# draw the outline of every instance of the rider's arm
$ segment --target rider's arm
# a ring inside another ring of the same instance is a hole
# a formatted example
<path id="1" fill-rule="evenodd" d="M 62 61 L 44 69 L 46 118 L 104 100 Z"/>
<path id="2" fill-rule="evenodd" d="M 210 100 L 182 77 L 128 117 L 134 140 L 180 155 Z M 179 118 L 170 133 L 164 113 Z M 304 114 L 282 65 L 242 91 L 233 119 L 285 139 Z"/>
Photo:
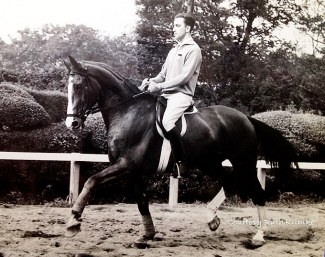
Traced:
<path id="1" fill-rule="evenodd" d="M 159 85 L 163 90 L 176 88 L 185 84 L 190 80 L 193 75 L 197 70 L 198 66 L 201 64 L 202 58 L 201 52 L 199 48 L 188 53 L 186 61 L 184 65 L 180 74 L 169 80 L 161 83 Z"/>
<path id="2" fill-rule="evenodd" d="M 156 77 L 152 78 L 145 78 L 142 82 L 141 86 L 138 88 L 142 91 L 148 90 L 148 86 L 150 85 L 150 82 L 154 82 L 155 84 L 160 83 L 165 81 L 165 78 L 163 74 L 161 73 L 159 73 Z"/>
<path id="3" fill-rule="evenodd" d="M 164 78 L 163 74 L 159 73 L 156 77 L 150 79 L 150 81 L 156 82 L 157 83 L 161 83 L 165 81 L 165 76 Z"/>

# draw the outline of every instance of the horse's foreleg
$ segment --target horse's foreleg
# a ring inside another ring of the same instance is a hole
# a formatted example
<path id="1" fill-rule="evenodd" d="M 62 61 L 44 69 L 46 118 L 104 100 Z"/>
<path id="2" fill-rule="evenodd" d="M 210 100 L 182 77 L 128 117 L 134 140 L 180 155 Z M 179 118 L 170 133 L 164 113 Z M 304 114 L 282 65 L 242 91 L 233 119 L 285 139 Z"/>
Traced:
<path id="1" fill-rule="evenodd" d="M 142 217 L 142 221 L 144 228 L 144 234 L 139 238 L 135 241 L 134 245 L 138 248 L 146 248 L 147 246 L 147 241 L 153 239 L 155 235 L 155 229 L 151 215 L 149 209 L 149 203 L 147 195 L 143 187 L 141 182 L 135 184 L 134 188 L 135 188 L 136 199 L 139 211 Z"/>
<path id="2" fill-rule="evenodd" d="M 78 197 L 72 208 L 72 214 L 69 219 L 67 223 L 67 227 L 66 236 L 68 237 L 72 237 L 76 235 L 76 234 L 80 232 L 81 220 L 81 216 L 84 209 L 90 197 L 90 190 L 85 186 L 84 186 L 82 191 Z"/>
<path id="3" fill-rule="evenodd" d="M 141 237 L 147 240 L 150 240 L 154 238 L 156 231 L 155 233 L 155 229 L 152 218 L 150 214 L 146 215 L 142 215 L 142 220 L 144 228 L 144 235 Z"/>
<path id="4" fill-rule="evenodd" d="M 150 212 L 148 215 L 142 215 L 142 221 L 144 228 L 144 234 L 137 239 L 135 240 L 134 245 L 137 248 L 143 249 L 148 247 L 148 240 L 152 240 L 154 238 L 156 231 L 155 233 L 155 229 L 151 215 L 150 216 Z"/>
<path id="5" fill-rule="evenodd" d="M 76 234 L 80 232 L 81 220 L 81 216 L 90 198 L 91 192 L 97 185 L 116 179 L 122 176 L 127 174 L 128 172 L 127 166 L 125 160 L 120 160 L 120 161 L 98 173 L 90 177 L 86 182 L 80 194 L 77 199 L 72 208 L 72 213 L 67 224 L 67 229 L 66 236 L 69 237 L 75 236 Z"/>

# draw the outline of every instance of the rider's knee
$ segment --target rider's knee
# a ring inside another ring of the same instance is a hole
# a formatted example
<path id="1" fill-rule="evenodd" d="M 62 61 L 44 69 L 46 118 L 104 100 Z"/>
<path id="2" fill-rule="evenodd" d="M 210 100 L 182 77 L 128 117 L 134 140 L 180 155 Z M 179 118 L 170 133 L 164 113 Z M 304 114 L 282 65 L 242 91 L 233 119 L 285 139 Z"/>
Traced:
<path id="1" fill-rule="evenodd" d="M 162 120 L 162 124 L 165 129 L 167 132 L 174 128 L 175 126 L 175 124 L 168 119 L 165 118 L 165 116 Z"/>

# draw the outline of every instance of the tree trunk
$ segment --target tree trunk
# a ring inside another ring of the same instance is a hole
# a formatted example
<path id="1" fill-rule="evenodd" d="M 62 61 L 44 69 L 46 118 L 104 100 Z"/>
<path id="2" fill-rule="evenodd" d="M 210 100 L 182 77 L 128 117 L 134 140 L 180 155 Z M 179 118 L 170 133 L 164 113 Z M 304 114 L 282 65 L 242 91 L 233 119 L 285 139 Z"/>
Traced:
<path id="1" fill-rule="evenodd" d="M 254 21 L 257 16 L 255 11 L 250 11 L 249 13 L 247 25 L 245 31 L 244 37 L 242 42 L 241 44 L 241 48 L 245 50 L 250 39 L 251 33 L 252 32 L 253 24 Z"/>
<path id="2" fill-rule="evenodd" d="M 185 0 L 185 3 L 187 7 L 187 13 L 189 13 L 193 14 L 194 8 L 194 0 Z"/>

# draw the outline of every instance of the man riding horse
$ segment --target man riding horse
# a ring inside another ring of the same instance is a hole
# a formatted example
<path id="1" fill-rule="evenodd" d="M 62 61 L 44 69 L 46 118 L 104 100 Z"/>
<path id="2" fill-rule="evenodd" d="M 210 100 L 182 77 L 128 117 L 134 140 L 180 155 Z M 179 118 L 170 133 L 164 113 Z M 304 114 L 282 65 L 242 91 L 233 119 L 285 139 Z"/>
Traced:
<path id="1" fill-rule="evenodd" d="M 175 125 L 176 121 L 181 117 L 187 108 L 193 104 L 193 98 L 199 74 L 202 58 L 201 49 L 193 39 L 191 33 L 195 24 L 195 19 L 191 14 L 185 13 L 180 13 L 175 16 L 173 29 L 174 39 L 178 42 L 176 46 L 171 49 L 163 66 L 160 72 L 156 77 L 149 79 L 144 79 L 140 88 L 142 90 L 147 90 L 151 93 L 155 94 L 159 94 L 167 100 L 167 106 L 162 119 L 162 124 L 166 132 L 166 137 L 170 140 L 172 149 L 178 168 L 179 174 L 183 175 L 187 170 L 186 155 L 180 132 Z"/>
<path id="2" fill-rule="evenodd" d="M 257 177 L 256 172 L 257 154 L 259 153 L 272 163 L 278 164 L 279 169 L 285 172 L 289 170 L 292 162 L 296 160 L 295 149 L 280 132 L 267 125 L 236 110 L 225 106 L 217 105 L 201 108 L 194 114 L 185 118 L 189 128 L 181 139 L 175 126 L 175 122 L 191 104 L 199 72 L 202 57 L 200 49 L 190 35 L 194 22 L 193 16 L 187 14 L 180 14 L 175 17 L 174 26 L 174 34 L 179 43 L 176 47 L 171 50 L 159 75 L 142 83 L 141 90 L 147 90 L 152 93 L 161 92 L 163 97 L 167 99 L 167 108 L 163 118 L 163 124 L 170 140 L 174 154 L 183 174 L 186 162 L 188 166 L 199 169 L 205 174 L 219 180 L 222 186 L 230 171 L 222 168 L 222 162 L 227 159 L 232 163 L 234 176 L 238 177 L 240 182 L 240 194 L 250 197 L 257 208 L 258 216 L 261 225 L 254 239 L 263 242 L 263 232 L 264 228 L 266 194 Z M 157 132 L 155 124 L 155 112 L 156 98 L 147 94 L 140 94 L 140 89 L 118 73 L 107 64 L 91 61 L 78 62 L 73 57 L 69 56 L 70 63 L 66 63 L 69 72 L 68 87 L 68 101 L 66 125 L 70 128 L 75 129 L 83 128 L 87 116 L 97 104 L 104 120 L 107 131 L 108 154 L 110 162 L 106 168 L 88 178 L 72 208 L 71 215 L 67 224 L 67 236 L 73 236 L 80 232 L 81 222 L 81 217 L 93 191 L 101 184 L 128 178 L 132 187 L 144 227 L 144 234 L 135 241 L 136 246 L 146 245 L 148 240 L 152 240 L 155 235 L 155 229 L 149 208 L 149 201 L 146 192 L 148 184 L 145 178 L 154 174 L 159 166 L 161 149 L 164 141 Z M 208 224 L 210 229 L 214 231 L 218 228 L 219 224 L 216 213 L 215 218 Z M 188 150 L 186 160 L 183 144 Z"/>

